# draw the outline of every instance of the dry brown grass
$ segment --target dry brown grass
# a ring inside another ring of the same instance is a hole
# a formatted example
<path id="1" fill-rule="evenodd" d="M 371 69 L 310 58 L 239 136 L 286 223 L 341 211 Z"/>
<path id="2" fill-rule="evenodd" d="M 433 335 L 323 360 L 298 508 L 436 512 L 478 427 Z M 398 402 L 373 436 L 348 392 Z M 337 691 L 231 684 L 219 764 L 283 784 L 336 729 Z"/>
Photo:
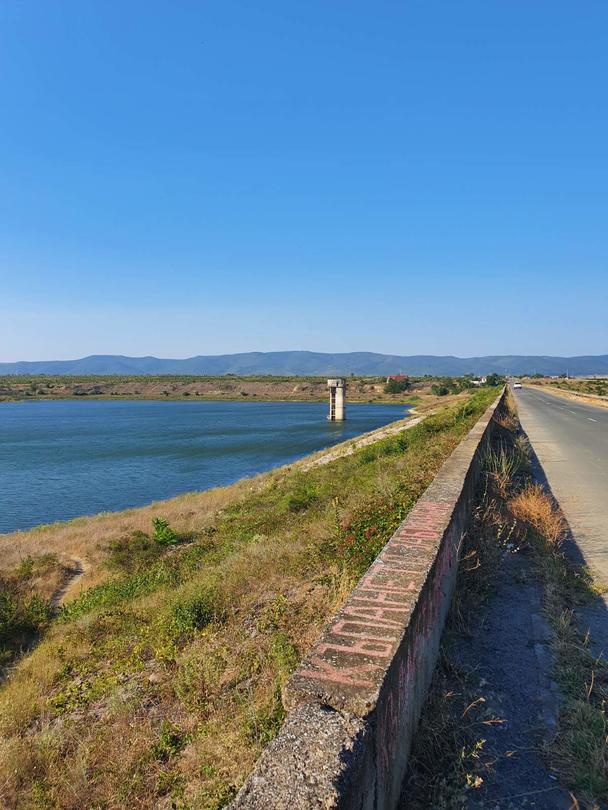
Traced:
<path id="1" fill-rule="evenodd" d="M 353 585 L 352 577 L 338 577 L 334 582 L 318 583 L 303 580 L 306 549 L 291 535 L 280 538 L 259 538 L 222 562 L 222 597 L 226 607 L 222 620 L 203 631 L 181 650 L 166 646 L 157 618 L 166 614 L 167 603 L 179 603 L 198 593 L 199 583 L 189 582 L 169 593 L 164 588 L 123 609 L 121 619 L 129 615 L 136 631 L 118 625 L 115 632 L 122 637 L 115 647 L 101 634 L 112 633 L 112 618 L 85 617 L 73 628 L 53 627 L 44 643 L 23 660 L 16 676 L 6 684 L 0 699 L 0 795 L 9 807 L 45 806 L 72 810 L 94 806 L 117 808 L 155 806 L 166 785 L 167 795 L 181 796 L 179 807 L 222 807 L 253 766 L 263 744 L 268 741 L 280 710 L 279 687 L 290 671 L 280 663 L 280 657 L 293 655 L 293 639 L 303 651 L 311 647 L 325 622 Z M 184 748 L 166 756 L 155 754 L 163 722 L 177 729 Z M 53 711 L 53 702 L 65 690 L 65 661 L 82 675 L 68 680 L 75 704 L 66 713 Z M 74 684 L 99 690 L 99 697 L 91 702 L 74 693 Z M 130 660 L 133 654 L 143 657 L 143 666 Z M 321 524 L 311 526 L 312 534 L 322 532 Z M 99 642 L 106 646 L 99 658 Z"/>
<path id="2" fill-rule="evenodd" d="M 276 470 L 270 473 L 247 479 L 232 485 L 200 492 L 187 493 L 166 501 L 156 502 L 144 507 L 113 513 L 104 513 L 90 517 L 77 518 L 68 522 L 44 525 L 30 530 L 0 535 L 0 571 L 14 569 L 27 555 L 36 557 L 49 553 L 55 554 L 62 563 L 72 567 L 74 559 L 82 563 L 84 572 L 75 589 L 66 594 L 66 599 L 75 597 L 82 589 L 97 584 L 109 575 L 102 565 L 107 556 L 109 543 L 135 531 L 149 531 L 153 517 L 165 517 L 176 531 L 185 535 L 201 533 L 212 524 L 218 513 L 228 505 L 272 484 L 286 470 Z"/>
<path id="3" fill-rule="evenodd" d="M 514 411 L 509 408 L 507 408 L 495 416 L 495 421 L 501 429 L 510 433 L 515 434 L 518 427 L 518 421 Z M 513 402 L 510 392 L 507 395 L 507 401 L 513 408 Z"/>
<path id="4" fill-rule="evenodd" d="M 540 484 L 530 483 L 522 491 L 509 500 L 508 509 L 516 519 L 533 527 L 542 537 L 558 548 L 564 538 L 566 525 L 563 515 L 551 498 Z"/>

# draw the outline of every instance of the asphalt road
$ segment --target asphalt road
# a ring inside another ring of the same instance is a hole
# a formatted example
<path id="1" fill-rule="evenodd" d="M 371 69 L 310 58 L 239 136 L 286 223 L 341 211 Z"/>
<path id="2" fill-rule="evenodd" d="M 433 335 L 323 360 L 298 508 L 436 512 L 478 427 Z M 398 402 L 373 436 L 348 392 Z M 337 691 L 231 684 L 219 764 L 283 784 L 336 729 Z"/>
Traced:
<path id="1" fill-rule="evenodd" d="M 574 539 L 586 562 L 602 579 L 608 582 L 608 408 L 586 404 L 532 388 L 526 387 L 514 392 L 522 425 L 541 464 L 549 484 L 569 523 Z"/>

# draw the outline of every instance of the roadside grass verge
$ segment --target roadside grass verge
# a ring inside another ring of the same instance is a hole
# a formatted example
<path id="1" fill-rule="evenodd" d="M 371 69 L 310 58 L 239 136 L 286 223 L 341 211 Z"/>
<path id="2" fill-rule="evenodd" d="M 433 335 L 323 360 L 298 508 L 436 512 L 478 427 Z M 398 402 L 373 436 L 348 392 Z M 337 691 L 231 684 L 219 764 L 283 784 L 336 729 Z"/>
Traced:
<path id="1" fill-rule="evenodd" d="M 557 734 L 547 745 L 547 758 L 566 786 L 572 789 L 576 806 L 592 810 L 608 800 L 608 720 L 606 714 L 606 704 L 608 700 L 608 664 L 602 656 L 597 657 L 591 651 L 588 638 L 578 627 L 575 616 L 575 607 L 589 604 L 598 598 L 602 589 L 585 566 L 577 566 L 569 559 L 565 548 L 568 527 L 561 511 L 549 493 L 539 483 L 527 482 L 508 499 L 507 508 L 525 533 L 544 585 L 544 612 L 553 629 L 554 677 L 560 688 L 563 699 L 560 711 Z"/>
<path id="2" fill-rule="evenodd" d="M 608 382 L 605 378 L 604 380 L 597 380 L 598 385 L 593 385 L 594 381 L 546 381 L 540 382 L 533 380 L 528 383 L 533 388 L 554 394 L 559 397 L 584 404 L 600 407 L 608 407 Z"/>
<path id="3" fill-rule="evenodd" d="M 271 473 L 210 495 L 215 506 L 197 513 L 195 498 L 185 498 L 187 517 L 178 522 L 158 504 L 134 522 L 114 516 L 109 533 L 99 533 L 99 518 L 77 524 L 85 548 L 90 525 L 99 567 L 90 587 L 65 603 L 58 617 L 49 623 L 39 645 L 21 660 L 0 692 L 0 797 L 7 808 L 158 807 L 218 809 L 233 797 L 266 743 L 276 735 L 284 716 L 280 690 L 323 627 L 430 482 L 446 458 L 496 396 L 496 389 L 473 392 L 465 402 L 437 413 L 405 433 L 382 440 L 333 463 L 306 471 Z M 161 543 L 150 518 L 165 518 Z"/>
<path id="4" fill-rule="evenodd" d="M 567 527 L 561 513 L 549 495 L 539 485 L 531 485 L 510 505 L 518 515 L 523 514 L 545 584 L 545 612 L 554 632 L 554 676 L 563 696 L 557 733 L 547 746 L 548 759 L 564 783 L 574 791 L 579 807 L 595 810 L 608 800 L 608 719 L 606 715 L 606 704 L 608 700 L 608 664 L 602 656 L 595 656 L 590 648 L 589 639 L 579 628 L 575 616 L 576 607 L 591 603 L 599 597 L 601 589 L 587 569 L 573 565 L 564 552 L 563 544 Z"/>
<path id="5" fill-rule="evenodd" d="M 604 397 L 608 396 L 608 378 L 594 378 L 596 379 L 578 380 L 563 379 L 559 380 L 552 380 L 548 382 L 548 386 L 550 387 L 593 396 Z"/>
<path id="6" fill-rule="evenodd" d="M 595 810 L 608 800 L 608 724 L 606 714 L 608 695 L 608 667 L 605 660 L 592 655 L 587 637 L 578 628 L 573 610 L 596 599 L 600 590 L 587 569 L 574 565 L 565 553 L 567 525 L 557 505 L 543 487 L 532 480 L 529 445 L 519 426 L 513 402 L 509 397 L 509 410 L 499 418 L 499 432 L 484 459 L 484 476 L 461 559 L 455 595 L 446 631 L 468 632 L 470 620 L 492 596 L 492 581 L 499 572 L 502 555 L 515 550 L 529 554 L 544 592 L 543 611 L 553 631 L 554 677 L 563 696 L 556 735 L 547 743 L 544 754 L 549 765 L 572 794 L 572 808 Z M 484 727 L 502 721 L 488 713 L 474 677 L 450 660 L 448 638 L 444 639 L 439 662 L 412 753 L 407 807 L 465 807 L 472 791 L 483 783 L 484 775 L 492 769 L 493 753 L 486 748 Z"/>

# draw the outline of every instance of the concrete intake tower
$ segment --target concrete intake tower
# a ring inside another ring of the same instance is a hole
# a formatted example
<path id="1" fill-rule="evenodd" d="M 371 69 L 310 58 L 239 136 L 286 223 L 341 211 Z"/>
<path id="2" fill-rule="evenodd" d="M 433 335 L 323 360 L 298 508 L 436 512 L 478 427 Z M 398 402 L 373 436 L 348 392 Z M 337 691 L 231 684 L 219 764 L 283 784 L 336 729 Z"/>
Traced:
<path id="1" fill-rule="evenodd" d="M 343 378 L 328 379 L 329 397 L 329 414 L 328 419 L 331 421 L 341 421 L 345 420 L 346 386 L 346 380 Z"/>

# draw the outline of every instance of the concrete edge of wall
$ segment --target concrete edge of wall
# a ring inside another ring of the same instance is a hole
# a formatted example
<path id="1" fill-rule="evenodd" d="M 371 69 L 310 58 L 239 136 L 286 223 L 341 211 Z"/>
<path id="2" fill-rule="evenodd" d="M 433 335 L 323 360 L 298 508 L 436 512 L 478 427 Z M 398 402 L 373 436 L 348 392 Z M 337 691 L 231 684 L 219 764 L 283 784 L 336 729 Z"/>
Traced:
<path id="1" fill-rule="evenodd" d="M 314 808 L 347 808 L 351 810 L 380 810 L 397 806 L 412 740 L 434 670 L 441 637 L 456 578 L 460 546 L 476 488 L 483 449 L 493 430 L 495 413 L 504 405 L 505 388 L 443 465 L 438 474 L 326 628 L 320 639 L 284 688 L 284 701 L 289 713 L 277 738 L 269 744 L 232 804 L 233 810 L 296 810 Z"/>

